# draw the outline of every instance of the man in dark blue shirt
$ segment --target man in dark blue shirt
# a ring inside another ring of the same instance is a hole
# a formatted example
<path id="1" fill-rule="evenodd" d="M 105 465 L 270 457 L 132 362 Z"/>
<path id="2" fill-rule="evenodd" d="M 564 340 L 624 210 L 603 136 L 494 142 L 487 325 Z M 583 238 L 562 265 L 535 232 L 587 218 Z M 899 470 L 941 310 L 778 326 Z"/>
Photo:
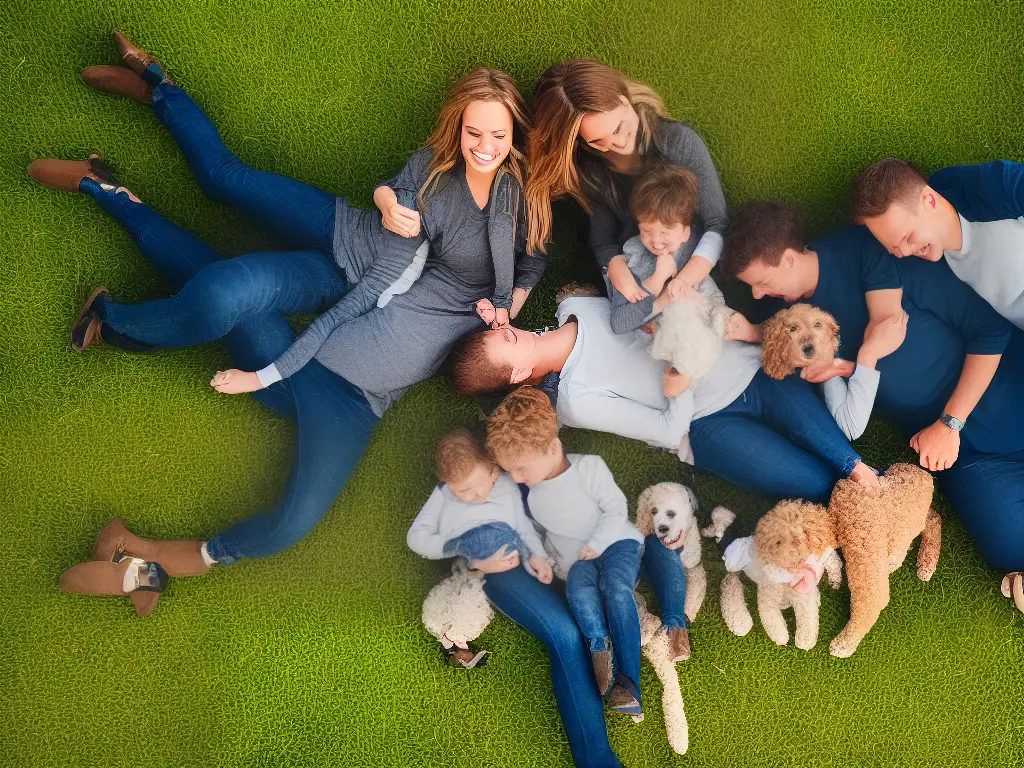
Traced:
<path id="1" fill-rule="evenodd" d="M 725 240 L 723 268 L 750 285 L 755 298 L 773 297 L 789 304 L 805 301 L 832 313 L 841 328 L 840 356 L 853 361 L 866 335 L 889 316 L 904 311 L 908 317 L 904 344 L 877 362 L 879 381 L 876 404 L 881 413 L 896 423 L 907 435 L 923 466 L 937 472 L 938 482 L 991 565 L 1018 571 L 1024 566 L 1024 335 L 998 314 L 967 285 L 956 278 L 945 261 L 897 260 L 863 227 L 850 227 L 805 244 L 799 215 L 790 207 L 774 203 L 749 203 L 735 214 Z M 853 373 L 853 364 L 839 361 L 828 371 L 811 372 L 815 380 Z M 758 330 L 749 325 L 743 333 L 754 339 Z"/>

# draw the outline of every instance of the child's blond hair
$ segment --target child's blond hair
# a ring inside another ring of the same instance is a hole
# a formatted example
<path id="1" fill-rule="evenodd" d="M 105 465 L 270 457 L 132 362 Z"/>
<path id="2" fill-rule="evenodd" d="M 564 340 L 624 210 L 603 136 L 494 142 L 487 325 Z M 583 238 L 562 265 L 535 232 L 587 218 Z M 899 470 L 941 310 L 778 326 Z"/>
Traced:
<path id="1" fill-rule="evenodd" d="M 482 463 L 492 466 L 495 464 L 484 448 L 480 440 L 464 427 L 460 427 L 441 438 L 436 447 L 434 457 L 434 471 L 440 481 L 446 483 L 458 482 L 468 477 L 475 467 Z"/>
<path id="2" fill-rule="evenodd" d="M 525 386 L 518 389 L 507 396 L 494 411 L 488 422 L 486 444 L 489 452 L 499 464 L 515 462 L 523 458 L 544 453 L 559 434 L 555 411 L 547 395 L 534 387 Z"/>

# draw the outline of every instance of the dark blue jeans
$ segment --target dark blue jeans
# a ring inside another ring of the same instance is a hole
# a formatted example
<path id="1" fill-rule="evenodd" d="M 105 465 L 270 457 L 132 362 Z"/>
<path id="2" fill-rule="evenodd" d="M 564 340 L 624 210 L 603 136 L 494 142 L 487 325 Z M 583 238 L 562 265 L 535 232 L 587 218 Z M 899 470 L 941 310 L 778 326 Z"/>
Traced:
<path id="1" fill-rule="evenodd" d="M 993 567 L 1007 571 L 1024 571 L 1024 451 L 1003 455 L 977 453 L 963 440 L 959 457 L 952 467 L 935 475 L 940 489 L 948 498 L 957 515 L 975 539 L 983 558 Z"/>
<path id="2" fill-rule="evenodd" d="M 780 381 L 769 378 L 762 370 L 757 373 L 745 391 L 728 407 L 692 422 L 690 434 L 695 466 L 748 490 L 774 498 L 798 498 L 826 504 L 836 480 L 847 477 L 861 459 L 810 384 L 794 375 Z"/>
<path id="3" fill-rule="evenodd" d="M 236 208 L 302 251 L 254 253 L 231 259 L 212 259 L 195 269 L 189 254 L 173 254 L 168 243 L 150 242 L 166 235 L 161 217 L 146 206 L 133 203 L 124 195 L 113 195 L 88 179 L 80 187 L 121 223 L 154 264 L 180 288 L 176 296 L 127 306 L 103 299 L 95 308 L 109 328 L 146 344 L 160 348 L 196 345 L 221 338 L 244 320 L 269 312 L 292 314 L 317 312 L 339 301 L 348 287 L 332 256 L 336 203 L 335 196 L 290 178 L 250 168 L 227 149 L 211 121 L 181 88 L 165 83 L 155 88 L 153 110 L 180 146 L 199 185 L 208 197 Z M 182 235 L 176 231 L 170 241 L 175 244 Z"/>
<path id="4" fill-rule="evenodd" d="M 521 566 L 512 570 L 486 576 L 484 588 L 490 600 L 501 612 L 544 644 L 550 657 L 552 679 L 556 700 L 576 768 L 622 768 L 608 741 L 602 697 L 598 693 L 586 644 L 568 604 L 555 585 L 543 585 L 525 571 Z"/>
<path id="5" fill-rule="evenodd" d="M 378 421 L 361 391 L 314 360 L 292 376 L 252 395 L 283 417 L 298 421 L 298 442 L 294 467 L 282 499 L 266 511 L 236 524 L 208 542 L 209 554 L 225 566 L 243 558 L 267 556 L 288 548 L 307 535 L 326 512 L 360 460 Z M 188 232 L 168 222 L 146 206 L 131 202 L 126 195 L 103 190 L 93 182 L 83 181 L 81 190 L 90 194 L 132 233 L 141 251 L 176 288 L 195 279 L 197 274 L 242 259 L 221 260 L 213 249 Z M 244 370 L 255 371 L 274 361 L 294 341 L 294 333 L 281 310 L 268 310 L 235 318 L 224 338 L 235 365 Z M 175 346 L 189 343 L 183 336 Z M 132 337 L 135 330 L 124 329 Z"/>
<path id="6" fill-rule="evenodd" d="M 662 622 L 667 627 L 688 627 L 685 611 L 686 589 L 686 571 L 682 564 L 679 551 L 670 551 L 654 533 L 646 536 L 642 560 L 643 570 L 653 589 L 658 602 L 658 608 Z"/>
<path id="7" fill-rule="evenodd" d="M 532 554 L 526 547 L 518 533 L 507 523 L 488 523 L 476 527 L 444 543 L 443 552 L 446 556 L 462 556 L 471 562 L 488 558 L 503 546 L 507 546 L 506 553 L 518 552 L 522 562 L 526 562 Z"/>
<path id="8" fill-rule="evenodd" d="M 639 693 L 641 641 L 639 617 L 633 595 L 639 573 L 641 544 L 633 540 L 619 540 L 608 547 L 596 559 L 576 561 L 569 570 L 566 582 L 566 598 L 581 630 L 589 642 L 591 652 L 607 650 L 607 638 L 611 638 L 616 670 L 630 679 Z"/>

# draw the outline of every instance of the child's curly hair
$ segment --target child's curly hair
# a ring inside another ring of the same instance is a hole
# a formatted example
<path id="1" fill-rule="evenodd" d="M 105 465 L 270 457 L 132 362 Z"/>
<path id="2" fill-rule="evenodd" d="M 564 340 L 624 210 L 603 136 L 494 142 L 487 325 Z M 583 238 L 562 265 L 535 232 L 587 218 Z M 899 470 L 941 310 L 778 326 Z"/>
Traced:
<path id="1" fill-rule="evenodd" d="M 482 463 L 492 466 L 494 462 L 485 450 L 480 440 L 464 427 L 460 427 L 442 437 L 436 446 L 434 458 L 434 471 L 440 481 L 446 483 L 458 482 L 468 477 L 475 467 Z"/>
<path id="2" fill-rule="evenodd" d="M 558 434 L 558 427 L 555 411 L 547 395 L 535 387 L 524 386 L 509 394 L 497 407 L 488 421 L 486 444 L 490 453 L 499 464 L 514 462 L 524 457 L 545 453 Z"/>

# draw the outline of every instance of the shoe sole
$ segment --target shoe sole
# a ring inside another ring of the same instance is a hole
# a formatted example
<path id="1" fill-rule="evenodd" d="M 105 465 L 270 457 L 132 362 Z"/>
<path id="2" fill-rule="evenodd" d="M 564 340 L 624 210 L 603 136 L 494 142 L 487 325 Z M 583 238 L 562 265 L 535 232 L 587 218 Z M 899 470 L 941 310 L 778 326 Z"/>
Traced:
<path id="1" fill-rule="evenodd" d="M 86 318 L 89 315 L 92 305 L 99 296 L 104 294 L 109 296 L 109 290 L 104 286 L 101 285 L 94 288 L 76 317 L 71 327 L 70 342 L 73 349 L 78 352 L 82 352 L 92 344 L 77 345 L 74 336 L 76 330 Z"/>

